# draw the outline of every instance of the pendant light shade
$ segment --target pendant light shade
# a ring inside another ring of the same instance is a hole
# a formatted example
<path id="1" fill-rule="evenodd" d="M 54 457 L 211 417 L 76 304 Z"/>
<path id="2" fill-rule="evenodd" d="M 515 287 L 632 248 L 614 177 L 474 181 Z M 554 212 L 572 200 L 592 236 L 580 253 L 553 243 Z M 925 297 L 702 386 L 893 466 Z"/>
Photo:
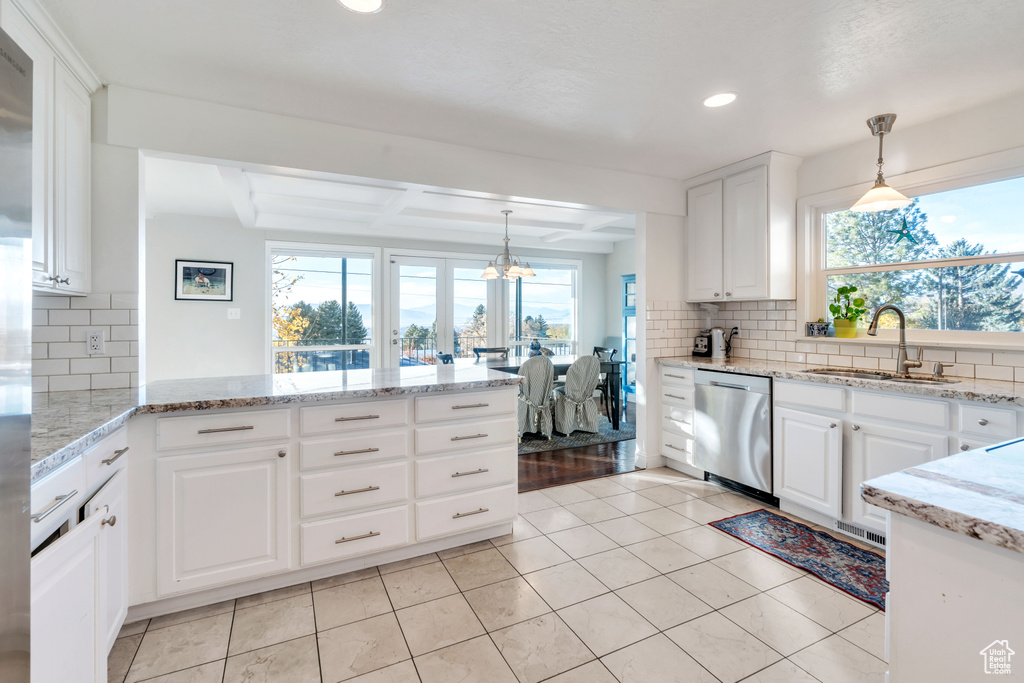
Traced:
<path id="1" fill-rule="evenodd" d="M 481 275 L 481 279 L 487 280 L 500 278 L 510 280 L 514 280 L 523 277 L 532 277 L 536 275 L 528 263 L 522 261 L 516 256 L 510 253 L 509 247 L 508 224 L 508 216 L 512 213 L 511 209 L 501 211 L 505 216 L 505 225 L 504 250 L 491 261 Z"/>
<path id="2" fill-rule="evenodd" d="M 896 115 L 891 113 L 875 116 L 867 120 L 867 124 L 873 135 L 879 137 L 879 153 L 877 161 L 878 171 L 874 186 L 859 200 L 849 210 L 856 212 L 873 212 L 897 209 L 910 205 L 911 200 L 901 193 L 886 184 L 882 173 L 883 159 L 882 149 L 884 136 L 891 131 Z"/>

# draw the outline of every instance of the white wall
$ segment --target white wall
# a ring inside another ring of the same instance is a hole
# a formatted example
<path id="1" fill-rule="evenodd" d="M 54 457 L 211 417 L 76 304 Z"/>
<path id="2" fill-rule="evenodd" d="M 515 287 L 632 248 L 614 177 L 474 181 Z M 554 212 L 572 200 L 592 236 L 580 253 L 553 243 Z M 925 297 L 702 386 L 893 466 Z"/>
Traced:
<path id="1" fill-rule="evenodd" d="M 613 252 L 607 256 L 606 289 L 606 329 L 605 336 L 610 337 L 621 338 L 623 333 L 621 317 L 622 313 L 622 275 L 633 274 L 637 273 L 636 250 L 636 240 L 632 239 L 616 243 Z"/>

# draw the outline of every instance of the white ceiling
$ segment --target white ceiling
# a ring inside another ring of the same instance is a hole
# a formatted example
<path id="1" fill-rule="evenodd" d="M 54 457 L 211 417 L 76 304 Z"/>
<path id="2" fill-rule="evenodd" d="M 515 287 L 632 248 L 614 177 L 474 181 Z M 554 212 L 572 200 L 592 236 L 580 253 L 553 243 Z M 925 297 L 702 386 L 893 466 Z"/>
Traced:
<path id="1" fill-rule="evenodd" d="M 505 227 L 501 209 L 512 209 L 509 226 L 512 246 L 610 254 L 615 242 L 635 237 L 635 217 L 632 213 L 589 207 L 320 173 L 249 168 L 151 156 L 146 161 L 146 213 L 151 219 L 170 214 L 237 218 L 246 228 L 286 230 L 487 245 L 497 253 Z"/>
<path id="2" fill-rule="evenodd" d="M 39 0 L 105 82 L 296 116 L 482 148 L 682 179 L 773 148 L 803 157 L 865 138 L 867 116 L 895 110 L 901 128 L 1024 89 L 1024 1 L 1004 0 L 390 0 L 378 15 L 357 15 L 328 0 Z M 739 101 L 718 111 L 701 107 L 701 98 L 721 90 L 738 91 Z"/>

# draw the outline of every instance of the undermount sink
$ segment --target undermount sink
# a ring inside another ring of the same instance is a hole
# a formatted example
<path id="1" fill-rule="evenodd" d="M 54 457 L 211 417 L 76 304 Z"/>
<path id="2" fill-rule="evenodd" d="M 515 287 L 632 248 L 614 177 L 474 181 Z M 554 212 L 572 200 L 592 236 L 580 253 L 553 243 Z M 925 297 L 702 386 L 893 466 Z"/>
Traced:
<path id="1" fill-rule="evenodd" d="M 947 384 L 956 383 L 960 380 L 922 376 L 901 376 L 892 373 L 821 368 L 808 370 L 807 374 L 814 374 L 848 378 L 876 380 L 915 384 Z"/>

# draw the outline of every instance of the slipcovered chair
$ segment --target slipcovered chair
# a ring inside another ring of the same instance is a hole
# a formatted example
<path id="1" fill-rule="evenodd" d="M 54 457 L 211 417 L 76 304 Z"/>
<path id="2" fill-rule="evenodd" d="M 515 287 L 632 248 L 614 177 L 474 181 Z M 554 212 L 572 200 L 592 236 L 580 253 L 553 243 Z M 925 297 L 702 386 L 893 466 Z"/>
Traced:
<path id="1" fill-rule="evenodd" d="M 539 433 L 550 439 L 552 432 L 551 400 L 554 368 L 552 362 L 544 356 L 537 356 L 528 359 L 521 364 L 517 374 L 524 377 L 524 382 L 520 384 L 518 411 L 518 432 L 520 440 L 525 432 Z"/>
<path id="2" fill-rule="evenodd" d="M 581 356 L 568 369 L 565 385 L 556 391 L 555 414 L 555 425 L 557 430 L 565 435 L 577 430 L 594 433 L 599 432 L 600 415 L 593 394 L 600 380 L 600 360 L 595 356 Z"/>

